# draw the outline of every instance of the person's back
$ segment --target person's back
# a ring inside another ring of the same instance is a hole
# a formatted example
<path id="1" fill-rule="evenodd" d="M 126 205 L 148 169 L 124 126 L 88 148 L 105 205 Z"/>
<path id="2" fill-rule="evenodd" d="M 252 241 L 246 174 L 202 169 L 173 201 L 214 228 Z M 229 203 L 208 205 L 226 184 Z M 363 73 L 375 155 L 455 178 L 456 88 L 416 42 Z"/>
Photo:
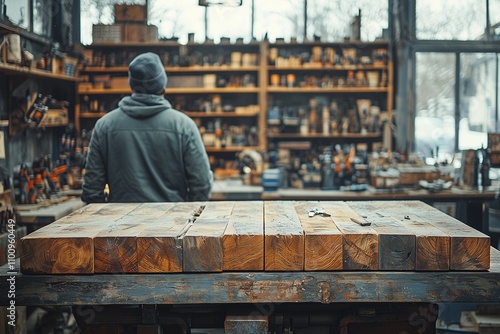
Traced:
<path id="1" fill-rule="evenodd" d="M 117 109 L 109 113 L 98 121 L 93 132 L 87 162 L 82 199 L 87 202 L 102 202 L 104 198 L 103 190 L 105 183 L 109 185 L 110 193 L 109 202 L 147 202 L 208 200 L 212 185 L 212 177 L 206 153 L 197 127 L 190 118 L 178 111 L 174 110 L 158 88 L 166 85 L 166 78 L 157 75 L 159 70 L 164 71 L 158 57 L 152 53 L 139 56 L 131 63 L 129 73 L 133 95 L 121 100 Z M 160 63 L 150 66 L 141 66 L 146 69 L 138 74 L 134 70 L 134 65 L 141 56 L 147 56 L 146 65 L 151 61 Z M 148 75 L 160 82 L 147 81 Z M 140 76 L 141 80 L 135 81 L 134 77 Z"/>

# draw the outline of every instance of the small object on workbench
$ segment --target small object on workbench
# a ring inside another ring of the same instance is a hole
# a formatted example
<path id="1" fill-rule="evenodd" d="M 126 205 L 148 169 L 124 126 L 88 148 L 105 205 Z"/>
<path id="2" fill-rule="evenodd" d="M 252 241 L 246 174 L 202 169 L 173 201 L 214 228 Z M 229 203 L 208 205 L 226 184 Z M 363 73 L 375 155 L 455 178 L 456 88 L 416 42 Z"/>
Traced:
<path id="1" fill-rule="evenodd" d="M 352 221 L 360 225 L 361 226 L 370 226 L 371 224 L 371 222 L 369 222 L 363 219 L 353 218 L 351 218 L 351 222 Z"/>
<path id="2" fill-rule="evenodd" d="M 315 208 L 314 210 L 309 210 L 309 217 L 313 217 L 317 215 L 319 215 L 323 217 L 330 217 L 331 215 L 325 212 L 323 211 L 325 210 Z"/>

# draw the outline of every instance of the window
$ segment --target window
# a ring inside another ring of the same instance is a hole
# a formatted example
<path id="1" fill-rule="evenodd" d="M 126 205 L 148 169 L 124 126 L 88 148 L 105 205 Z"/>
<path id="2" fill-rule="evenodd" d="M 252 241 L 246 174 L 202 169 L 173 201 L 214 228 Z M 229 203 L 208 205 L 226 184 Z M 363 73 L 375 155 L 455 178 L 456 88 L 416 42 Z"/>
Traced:
<path id="1" fill-rule="evenodd" d="M 466 53 L 460 55 L 460 97 L 459 150 L 472 149 L 477 149 L 482 146 L 487 147 L 487 132 L 495 132 L 496 127 L 495 120 L 495 104 L 496 58 L 496 54 L 488 53 Z"/>
<path id="2" fill-rule="evenodd" d="M 416 106 L 415 129 L 415 152 L 426 157 L 435 157 L 439 154 L 440 160 L 450 158 L 453 154 L 455 150 L 455 123 L 454 119 L 455 110 L 454 103 L 455 63 L 455 53 L 426 53 L 420 52 L 416 54 Z"/>
<path id="3" fill-rule="evenodd" d="M 5 13 L 10 21 L 14 24 L 18 26 L 26 29 L 29 27 L 30 17 L 29 0 L 5 0 L 6 11 Z"/>
<path id="4" fill-rule="evenodd" d="M 416 0 L 416 35 L 417 39 L 439 40 L 469 40 L 484 39 L 484 35 L 486 24 L 486 0 Z"/>
<path id="5" fill-rule="evenodd" d="M 180 43 L 186 43 L 188 39 L 188 34 L 193 33 L 195 41 L 200 43 L 205 40 L 205 10 L 207 10 L 207 37 L 212 39 L 217 43 L 221 37 L 229 37 L 232 43 L 238 38 L 243 38 L 245 42 L 249 42 L 254 36 L 257 40 L 262 40 L 266 37 L 273 42 L 278 38 L 283 38 L 288 41 L 292 38 L 302 41 L 304 37 L 304 0 L 243 0 L 242 6 L 233 8 L 217 6 L 203 7 L 198 5 L 198 0 L 149 0 L 149 23 L 158 26 L 159 38 L 167 38 L 178 37 Z M 358 15 L 358 10 L 361 9 L 361 39 L 365 41 L 372 41 L 381 36 L 388 25 L 388 1 L 353 0 L 349 2 L 325 0 L 308 0 L 308 28 L 307 39 L 312 40 L 315 35 L 320 36 L 323 41 L 340 41 L 350 35 L 350 24 L 354 16 Z M 113 14 L 113 3 L 123 3 L 123 0 L 112 0 L 105 2 L 98 0 L 81 0 L 81 20 L 82 44 L 88 44 L 92 43 L 92 24 L 110 24 L 114 23 Z M 145 0 L 127 1 L 130 4 L 144 4 Z M 252 37 L 252 1 L 254 5 L 254 21 Z"/>

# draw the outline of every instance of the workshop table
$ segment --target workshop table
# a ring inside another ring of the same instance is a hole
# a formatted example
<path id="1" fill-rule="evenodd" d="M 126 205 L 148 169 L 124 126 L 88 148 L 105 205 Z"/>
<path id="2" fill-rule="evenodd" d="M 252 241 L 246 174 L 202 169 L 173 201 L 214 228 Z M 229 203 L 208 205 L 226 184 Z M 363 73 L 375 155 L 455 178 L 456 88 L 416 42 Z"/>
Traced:
<path id="1" fill-rule="evenodd" d="M 431 272 L 376 271 L 280 272 L 232 272 L 210 273 L 148 274 L 125 274 L 113 275 L 105 274 L 83 275 L 26 275 L 15 272 L 16 290 L 16 305 L 78 305 L 133 304 L 203 304 L 232 303 L 305 303 L 379 302 L 402 302 L 406 303 L 421 302 L 500 302 L 500 251 L 491 247 L 491 262 L 489 271 Z M 0 305 L 8 305 L 7 286 L 3 283 L 0 287 Z M 0 278 L 3 282 L 9 274 L 7 266 L 2 266 L 0 270 Z"/>
<path id="2" fill-rule="evenodd" d="M 62 306 L 109 305 L 141 305 L 145 306 L 170 305 L 198 306 L 206 308 L 215 308 L 219 305 L 235 305 L 229 308 L 237 312 L 239 306 L 257 305 L 303 305 L 305 311 L 308 307 L 329 306 L 343 304 L 363 305 L 376 304 L 409 304 L 428 305 L 439 302 L 496 303 L 500 302 L 500 251 L 490 247 L 489 269 L 480 271 L 452 271 L 336 270 L 328 271 L 292 270 L 271 270 L 241 271 L 158 273 L 82 274 L 19 274 L 20 263 L 16 263 L 14 270 L 5 267 L 0 268 L 0 278 L 4 281 L 11 277 L 15 280 L 15 303 L 19 306 L 41 306 L 58 305 Z M 3 283 L 0 287 L 0 305 L 9 305 L 8 286 Z M 225 205 L 208 202 L 211 206 L 220 210 Z M 41 260 L 50 255 L 44 251 L 40 251 Z M 148 317 L 143 314 L 143 318 L 138 320 L 144 322 Z M 248 207 L 250 202 L 240 204 Z"/>

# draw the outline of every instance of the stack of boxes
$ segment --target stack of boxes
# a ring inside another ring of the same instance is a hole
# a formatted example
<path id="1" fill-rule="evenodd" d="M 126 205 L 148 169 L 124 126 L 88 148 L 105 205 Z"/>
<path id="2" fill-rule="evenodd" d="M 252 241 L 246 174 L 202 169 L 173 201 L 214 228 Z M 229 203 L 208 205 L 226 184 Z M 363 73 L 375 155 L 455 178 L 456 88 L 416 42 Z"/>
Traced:
<path id="1" fill-rule="evenodd" d="M 154 42 L 158 40 L 158 29 L 156 26 L 147 24 L 147 11 L 146 6 L 138 5 L 122 5 L 114 4 L 115 23 L 111 25 L 102 25 L 104 24 L 93 25 L 93 43 L 111 43 L 134 42 Z"/>

